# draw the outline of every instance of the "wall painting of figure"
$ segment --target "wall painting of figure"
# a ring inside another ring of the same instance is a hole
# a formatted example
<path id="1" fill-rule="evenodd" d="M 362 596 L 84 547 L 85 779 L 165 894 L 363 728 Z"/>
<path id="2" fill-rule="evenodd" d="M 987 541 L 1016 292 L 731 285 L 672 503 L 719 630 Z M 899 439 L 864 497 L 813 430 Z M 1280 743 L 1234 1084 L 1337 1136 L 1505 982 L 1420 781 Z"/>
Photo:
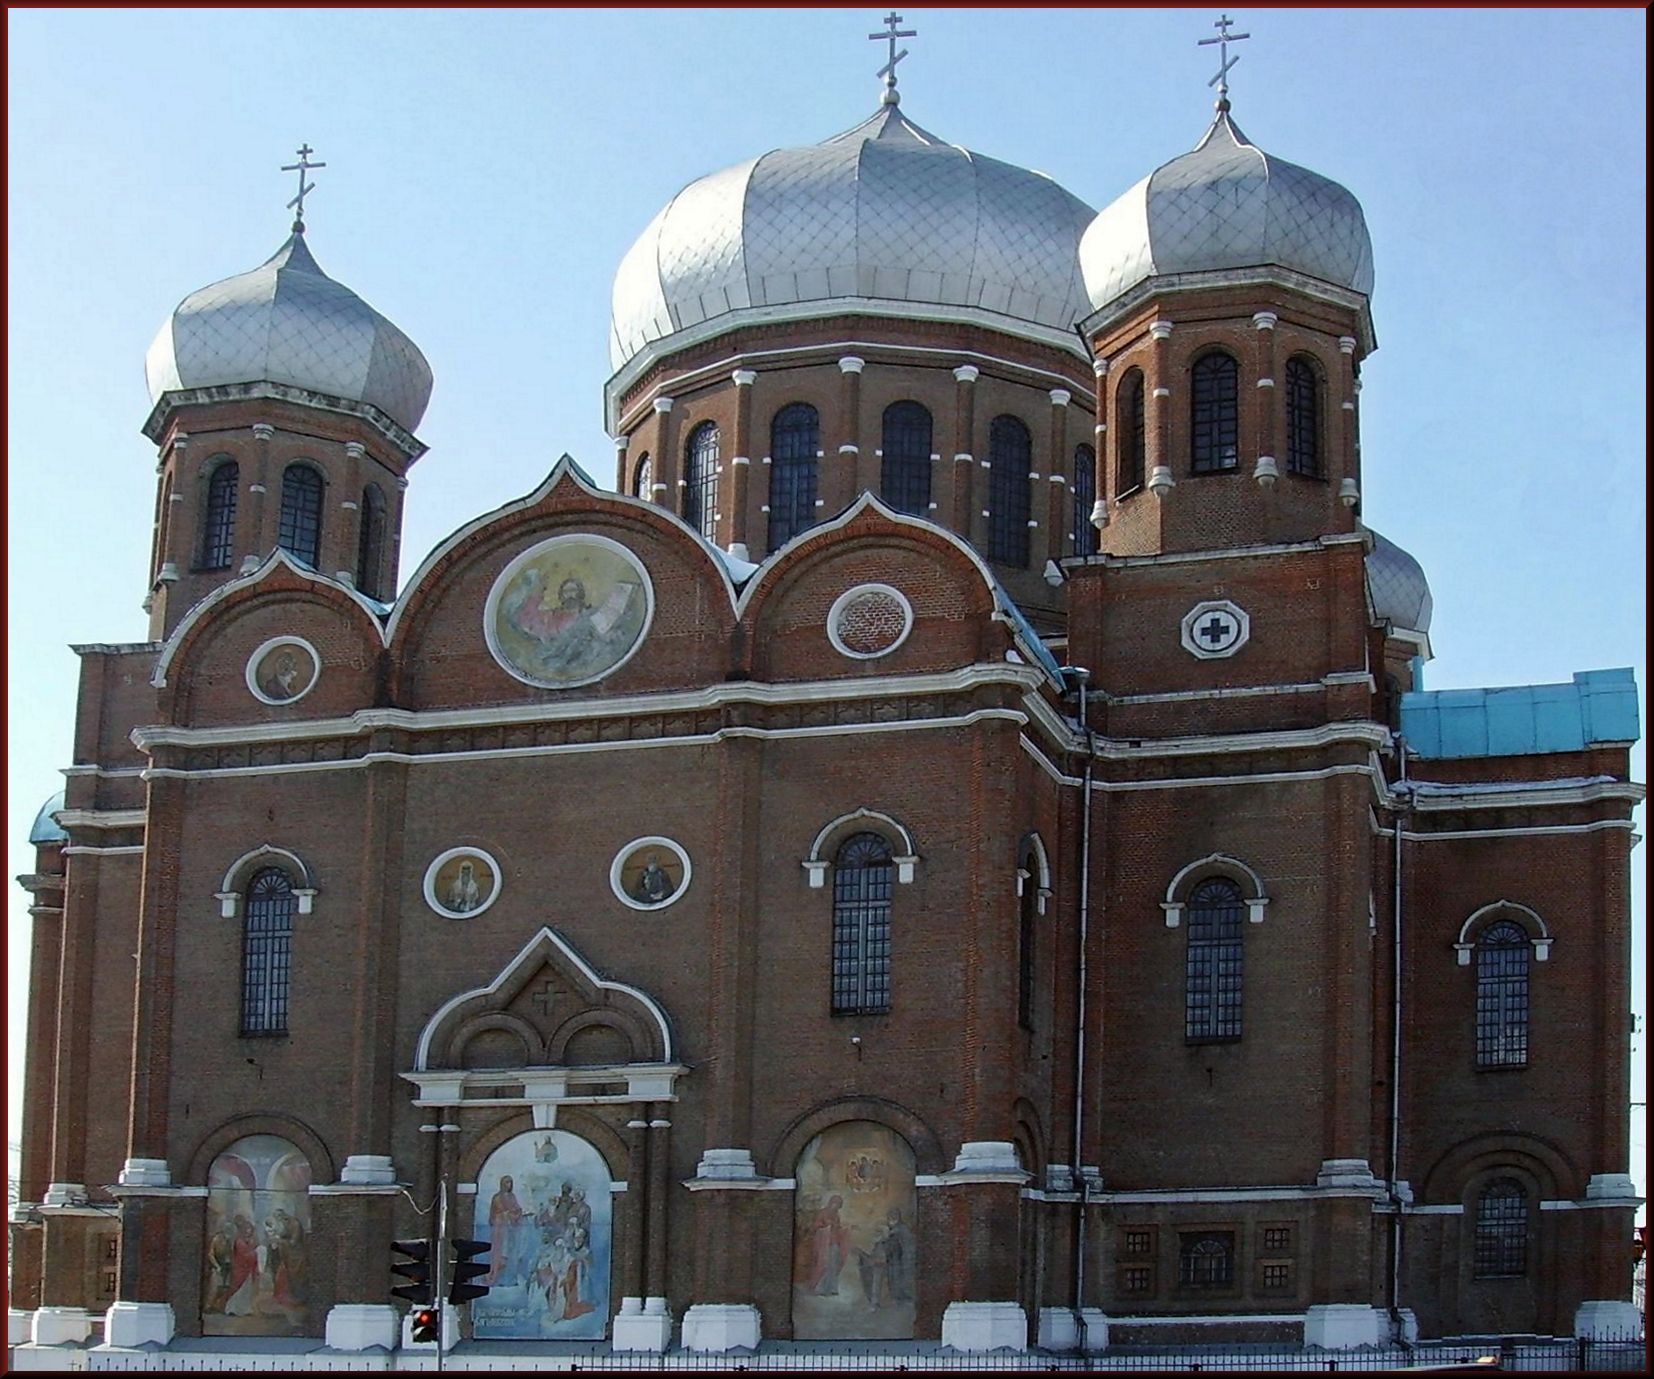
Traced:
<path id="1" fill-rule="evenodd" d="M 311 1165 L 300 1150 L 282 1137 L 257 1134 L 234 1142 L 212 1162 L 208 1174 L 202 1317 L 204 1335 L 309 1335 L 308 1265 Z"/>

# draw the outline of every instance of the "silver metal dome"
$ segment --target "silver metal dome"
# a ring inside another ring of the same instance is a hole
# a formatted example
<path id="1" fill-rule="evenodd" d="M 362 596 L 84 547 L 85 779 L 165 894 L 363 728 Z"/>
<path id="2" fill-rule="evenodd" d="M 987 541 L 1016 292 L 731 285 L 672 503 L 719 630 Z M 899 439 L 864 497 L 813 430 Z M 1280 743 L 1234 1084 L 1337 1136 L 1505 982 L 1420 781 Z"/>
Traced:
<path id="1" fill-rule="evenodd" d="M 48 799 L 39 810 L 31 826 L 28 838 L 29 843 L 35 845 L 65 842 L 69 838 L 66 831 L 53 816 L 65 807 L 65 791 L 59 791 Z"/>
<path id="2" fill-rule="evenodd" d="M 293 235 L 274 256 L 259 267 L 204 288 L 185 298 L 163 325 L 146 356 L 146 374 L 152 402 L 168 391 L 260 382 L 280 383 L 376 407 L 410 432 L 417 426 L 429 401 L 433 380 L 429 365 L 411 339 L 348 288 L 326 276 L 312 257 L 301 232 Z"/>
<path id="3" fill-rule="evenodd" d="M 1087 307 L 1076 250 L 1093 211 L 1049 178 L 948 144 L 906 120 L 892 103 L 866 122 L 819 145 L 774 151 L 692 182 L 655 217 L 623 259 L 614 279 L 611 354 L 617 370 L 651 342 L 728 314 L 756 308 L 766 321 L 788 316 L 787 306 L 847 299 L 964 308 L 1066 333 Z"/>
<path id="4" fill-rule="evenodd" d="M 1099 309 L 1149 277 L 1275 264 L 1368 296 L 1373 286 L 1372 248 L 1362 210 L 1352 193 L 1333 181 L 1256 149 L 1223 110 L 1194 150 L 1168 162 L 1105 208 L 1086 231 L 1079 252 L 1091 305 Z"/>
<path id="5" fill-rule="evenodd" d="M 1375 531 L 1369 530 L 1374 542 L 1373 549 L 1366 557 L 1366 570 L 1372 604 L 1377 617 L 1388 620 L 1398 629 L 1424 634 L 1428 633 L 1433 610 L 1433 599 L 1421 565 L 1415 558 Z"/>

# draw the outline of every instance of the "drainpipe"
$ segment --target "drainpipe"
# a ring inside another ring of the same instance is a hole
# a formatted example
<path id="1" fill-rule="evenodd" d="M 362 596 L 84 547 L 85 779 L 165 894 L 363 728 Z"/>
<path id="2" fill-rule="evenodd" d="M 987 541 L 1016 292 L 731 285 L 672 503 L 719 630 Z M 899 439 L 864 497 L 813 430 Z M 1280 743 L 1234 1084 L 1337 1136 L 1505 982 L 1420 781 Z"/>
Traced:
<path id="1" fill-rule="evenodd" d="M 1078 710 L 1085 743 L 1085 760 L 1083 768 L 1078 883 L 1078 944 L 1075 1067 L 1072 1136 L 1072 1164 L 1079 1181 L 1078 1213 L 1074 1278 L 1077 1335 L 1081 1355 L 1087 1353 L 1089 1338 L 1084 1306 L 1085 1257 L 1090 1182 L 1083 1170 L 1083 1143 L 1090 873 L 1090 849 L 1092 824 L 1093 738 L 1089 723 L 1087 689 L 1090 672 L 1082 667 L 1068 668 L 1078 682 Z"/>
<path id="2" fill-rule="evenodd" d="M 1402 1001 L 1403 963 L 1403 850 L 1405 815 L 1409 807 L 1410 793 L 1407 778 L 1407 748 L 1404 738 L 1395 737 L 1399 764 L 1393 844 L 1392 1044 L 1390 1062 L 1390 1117 L 1388 1191 L 1393 1210 L 1390 1249 L 1390 1310 L 1398 1341 L 1403 1338 L 1400 1289 L 1403 1241 L 1403 1204 L 1398 1193 L 1401 1118 Z"/>

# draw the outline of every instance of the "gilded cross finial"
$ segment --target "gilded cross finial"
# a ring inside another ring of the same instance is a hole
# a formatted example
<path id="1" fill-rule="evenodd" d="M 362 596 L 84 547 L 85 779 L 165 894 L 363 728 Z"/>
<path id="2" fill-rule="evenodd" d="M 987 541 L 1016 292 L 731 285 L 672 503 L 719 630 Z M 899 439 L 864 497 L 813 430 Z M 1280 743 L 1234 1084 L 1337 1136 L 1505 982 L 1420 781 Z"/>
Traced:
<path id="1" fill-rule="evenodd" d="M 300 161 L 291 165 L 284 165 L 281 170 L 285 172 L 297 171 L 299 175 L 299 187 L 297 196 L 287 204 L 287 209 L 295 209 L 296 213 L 292 228 L 294 233 L 300 234 L 304 233 L 303 214 L 303 205 L 306 195 L 315 189 L 314 183 L 307 183 L 306 175 L 309 170 L 325 167 L 325 163 L 320 162 L 312 163 L 308 161 L 310 154 L 315 151 L 306 143 L 297 152 Z"/>
<path id="2" fill-rule="evenodd" d="M 1230 107 L 1228 96 L 1227 73 L 1238 61 L 1238 57 L 1231 58 L 1226 51 L 1228 43 L 1249 39 L 1248 33 L 1236 34 L 1229 33 L 1229 27 L 1234 21 L 1226 15 L 1222 15 L 1212 26 L 1220 31 L 1218 36 L 1198 40 L 1197 46 L 1220 44 L 1220 70 L 1208 81 L 1208 86 L 1216 85 L 1218 89 L 1216 107 L 1219 112 L 1226 112 Z"/>
<path id="3" fill-rule="evenodd" d="M 885 79 L 885 90 L 881 98 L 881 104 L 899 105 L 899 95 L 897 91 L 897 64 L 908 55 L 907 49 L 897 50 L 897 39 L 916 36 L 916 31 L 899 29 L 904 17 L 892 11 L 885 18 L 887 32 L 875 33 L 868 35 L 870 41 L 887 41 L 889 45 L 889 56 L 887 64 L 876 74 Z"/>

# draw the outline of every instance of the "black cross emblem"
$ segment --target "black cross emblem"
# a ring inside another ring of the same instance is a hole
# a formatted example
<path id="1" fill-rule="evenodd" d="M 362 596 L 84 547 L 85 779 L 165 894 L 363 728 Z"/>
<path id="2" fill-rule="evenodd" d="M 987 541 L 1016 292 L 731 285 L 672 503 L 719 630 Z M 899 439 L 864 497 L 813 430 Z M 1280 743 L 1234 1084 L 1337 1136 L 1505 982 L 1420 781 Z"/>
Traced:
<path id="1" fill-rule="evenodd" d="M 1198 635 L 1214 647 L 1232 638 L 1234 630 L 1231 622 L 1215 612 L 1203 627 L 1198 630 Z"/>

